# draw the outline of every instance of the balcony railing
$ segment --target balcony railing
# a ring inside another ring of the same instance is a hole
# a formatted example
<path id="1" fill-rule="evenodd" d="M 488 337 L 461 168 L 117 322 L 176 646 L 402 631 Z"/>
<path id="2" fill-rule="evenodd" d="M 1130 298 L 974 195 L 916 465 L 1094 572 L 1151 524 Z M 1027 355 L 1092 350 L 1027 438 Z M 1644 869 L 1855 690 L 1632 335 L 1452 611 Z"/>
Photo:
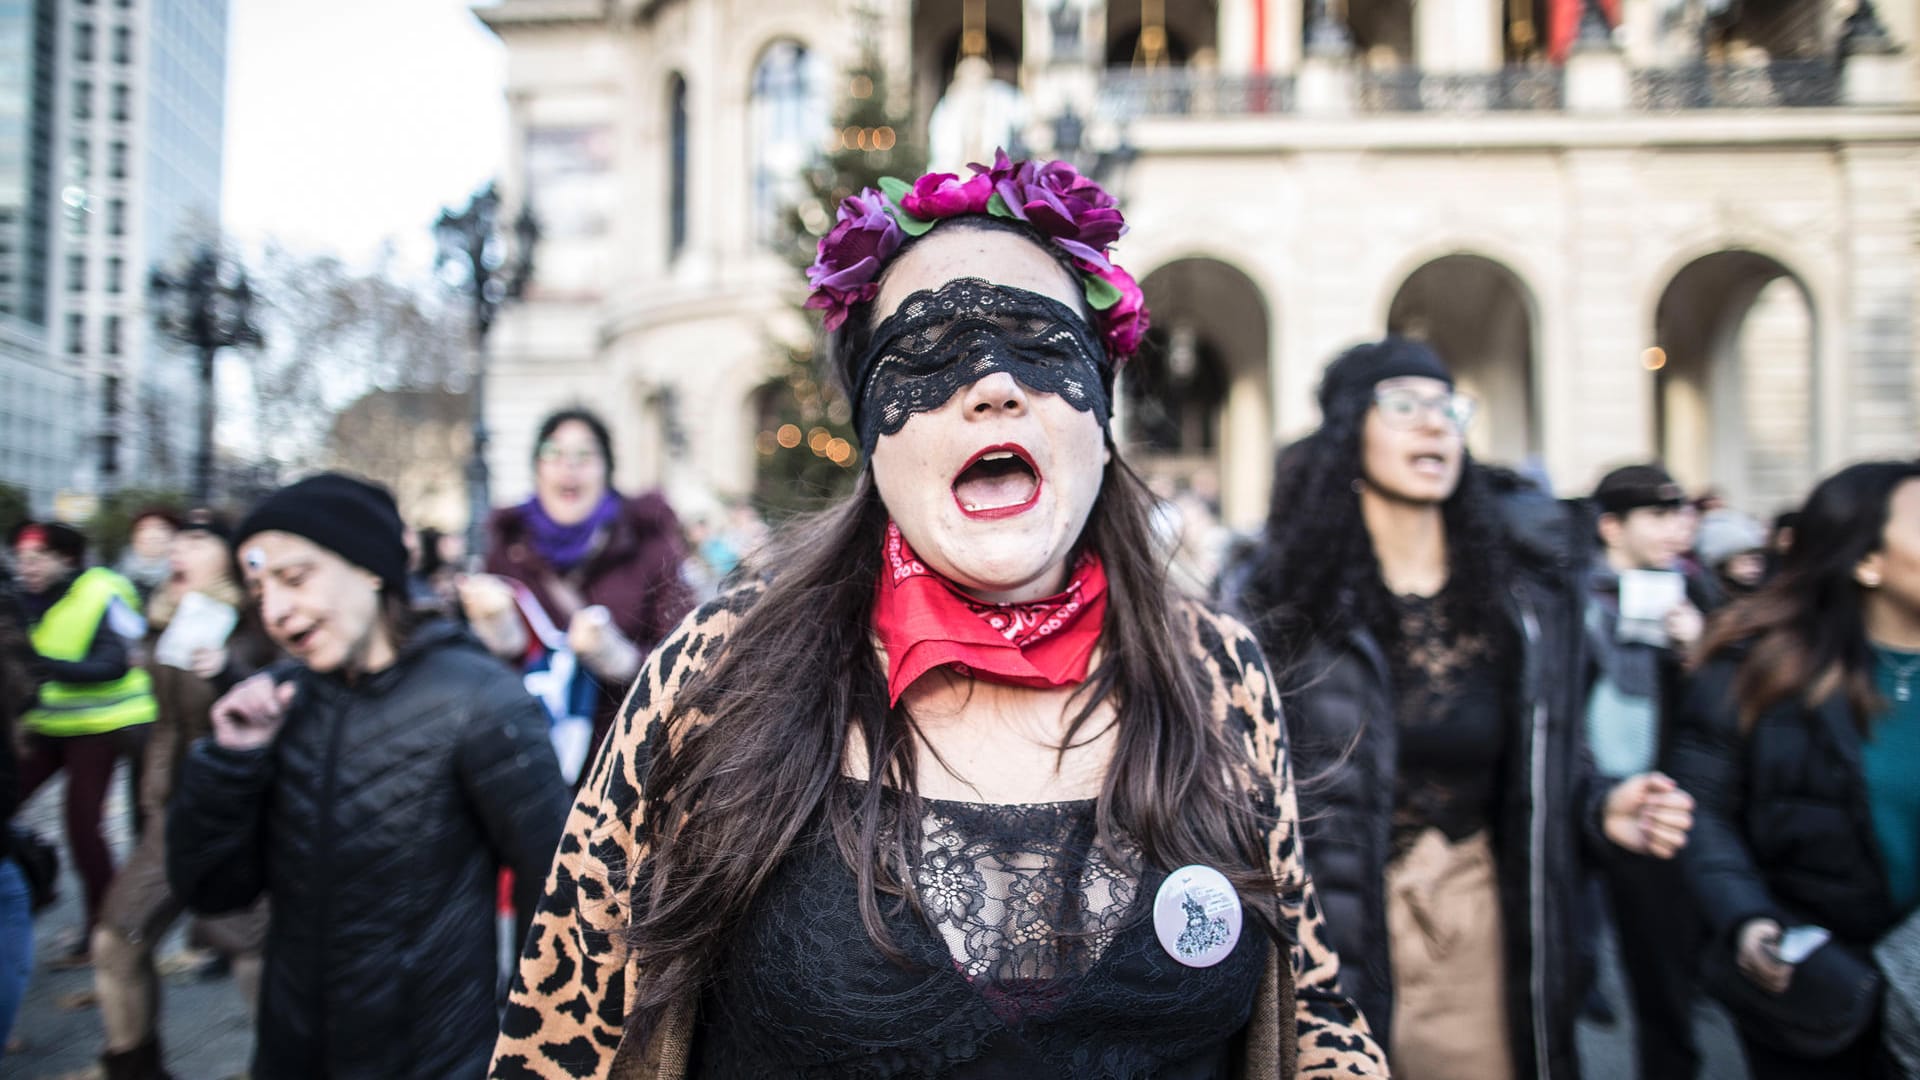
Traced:
<path id="1" fill-rule="evenodd" d="M 1832 60 L 1786 60 L 1753 67 L 1702 66 L 1634 71 L 1631 75 L 1633 107 L 1646 111 L 1830 107 L 1840 103 L 1841 71 Z M 1559 111 L 1565 102 L 1563 69 L 1543 66 L 1513 66 L 1490 72 L 1432 73 L 1409 67 L 1354 73 L 1355 109 L 1364 114 L 1519 112 Z M 1287 114 L 1297 111 L 1296 79 L 1289 74 L 1229 75 L 1187 68 L 1171 67 L 1148 71 L 1117 69 L 1106 73 L 1101 90 L 1103 109 L 1116 118 L 1163 117 L 1210 117 Z"/>
<path id="2" fill-rule="evenodd" d="M 1368 113 L 1522 111 L 1559 110 L 1563 103 L 1563 78 L 1560 68 L 1514 66 L 1483 73 L 1430 73 L 1411 68 L 1360 72 L 1357 84 L 1358 109 Z"/>
<path id="3" fill-rule="evenodd" d="M 1116 115 L 1127 118 L 1149 116 L 1221 116 L 1286 113 L 1295 111 L 1294 77 L 1286 75 L 1227 75 L 1188 68 L 1170 67 L 1142 71 L 1122 70 L 1109 71 L 1102 82 L 1101 93 L 1103 104 Z"/>
<path id="4" fill-rule="evenodd" d="M 1840 102 L 1841 70 L 1831 59 L 1773 61 L 1763 66 L 1694 66 L 1689 68 L 1635 71 L 1632 76 L 1633 104 L 1639 109 L 1654 111 L 1677 111 L 1695 109 L 1832 107 Z"/>

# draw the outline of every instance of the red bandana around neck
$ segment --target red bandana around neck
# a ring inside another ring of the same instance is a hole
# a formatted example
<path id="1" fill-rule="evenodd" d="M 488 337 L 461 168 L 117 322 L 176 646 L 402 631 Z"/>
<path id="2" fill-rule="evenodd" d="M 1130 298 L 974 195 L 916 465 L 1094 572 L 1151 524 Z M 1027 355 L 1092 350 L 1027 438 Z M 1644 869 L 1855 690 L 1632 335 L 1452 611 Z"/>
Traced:
<path id="1" fill-rule="evenodd" d="M 906 688 L 930 669 L 951 663 L 970 676 L 994 682 L 1036 688 L 1055 688 L 1083 682 L 1103 624 L 1108 584 L 1101 559 L 1089 550 L 1078 557 L 1064 590 L 1050 597 L 1025 603 L 991 604 L 972 598 L 918 559 L 895 524 L 889 521 L 884 546 L 884 560 L 873 609 L 873 625 L 887 654 L 889 702 L 897 705 Z"/>

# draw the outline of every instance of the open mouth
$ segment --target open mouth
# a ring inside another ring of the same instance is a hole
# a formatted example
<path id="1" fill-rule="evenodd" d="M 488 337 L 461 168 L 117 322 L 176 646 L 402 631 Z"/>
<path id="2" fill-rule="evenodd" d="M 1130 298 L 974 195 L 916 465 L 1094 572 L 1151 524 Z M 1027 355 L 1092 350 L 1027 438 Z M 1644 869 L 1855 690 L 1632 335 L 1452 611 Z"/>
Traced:
<path id="1" fill-rule="evenodd" d="M 296 653 L 304 653 L 317 632 L 317 626 L 309 626 L 286 637 L 286 645 L 289 651 Z"/>
<path id="2" fill-rule="evenodd" d="M 1426 473 L 1443 473 L 1447 467 L 1447 461 L 1444 455 L 1436 453 L 1416 454 L 1412 459 L 1413 467 L 1418 471 Z"/>
<path id="3" fill-rule="evenodd" d="M 1016 515 L 1032 507 L 1037 501 L 1042 484 L 1040 472 L 1025 449 L 1017 444 L 1003 444 L 985 448 L 976 453 L 955 477 L 952 487 L 955 500 L 963 513 L 976 518 L 995 518 Z"/>

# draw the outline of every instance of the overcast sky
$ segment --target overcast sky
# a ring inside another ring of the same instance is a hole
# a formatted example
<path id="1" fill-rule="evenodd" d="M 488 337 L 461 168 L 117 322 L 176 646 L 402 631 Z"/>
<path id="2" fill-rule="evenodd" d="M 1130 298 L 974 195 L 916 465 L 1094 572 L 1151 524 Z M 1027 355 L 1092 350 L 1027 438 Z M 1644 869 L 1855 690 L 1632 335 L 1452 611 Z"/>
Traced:
<path id="1" fill-rule="evenodd" d="M 461 201 L 502 166 L 505 144 L 504 51 L 498 40 L 471 14 L 466 0 L 232 0 L 225 163 L 224 219 L 229 234 L 249 248 L 274 237 L 287 246 L 314 253 L 333 252 L 355 263 L 368 261 L 391 239 L 407 268 L 424 267 L 433 257 L 429 227 L 441 206 Z"/>

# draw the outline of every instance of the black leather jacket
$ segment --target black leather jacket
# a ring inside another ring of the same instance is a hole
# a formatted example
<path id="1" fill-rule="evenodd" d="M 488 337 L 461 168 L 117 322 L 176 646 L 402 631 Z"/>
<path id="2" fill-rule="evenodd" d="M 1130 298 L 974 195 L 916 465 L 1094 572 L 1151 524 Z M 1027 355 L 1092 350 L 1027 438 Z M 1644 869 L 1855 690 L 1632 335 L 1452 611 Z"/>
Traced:
<path id="1" fill-rule="evenodd" d="M 241 909 L 264 891 L 272 898 L 253 1075 L 262 1078 L 451 1078 L 483 1076 L 497 1028 L 496 873 L 502 866 L 514 871 L 522 936 L 532 915 L 564 825 L 569 796 L 549 741 L 545 713 L 510 671 L 449 622 L 432 622 L 414 632 L 395 665 L 352 684 L 294 668 L 297 691 L 281 734 L 269 749 L 240 753 L 201 739 L 183 762 L 167 824 L 168 874 L 175 892 L 195 911 L 213 913 Z"/>
<path id="2" fill-rule="evenodd" d="M 1586 566 L 1585 517 L 1574 507 L 1528 491 L 1511 491 L 1504 500 L 1519 560 L 1509 581 L 1509 606 L 1523 653 L 1512 666 L 1507 773 L 1492 831 L 1506 937 L 1508 1002 L 1514 1063 L 1520 1078 L 1564 1080 L 1579 1075 L 1574 1029 L 1582 974 L 1576 970 L 1577 897 L 1581 853 L 1604 844 L 1599 823 L 1604 790 L 1593 778 L 1583 736 L 1586 654 L 1583 620 Z M 1391 830 L 1398 755 L 1395 697 L 1383 651 L 1363 629 L 1342 640 L 1317 643 L 1305 662 L 1291 665 L 1293 685 L 1285 703 L 1299 786 L 1304 852 L 1341 959 L 1342 985 L 1379 1033 L 1391 1032 L 1393 1000 L 1384 879 L 1391 856 Z"/>

